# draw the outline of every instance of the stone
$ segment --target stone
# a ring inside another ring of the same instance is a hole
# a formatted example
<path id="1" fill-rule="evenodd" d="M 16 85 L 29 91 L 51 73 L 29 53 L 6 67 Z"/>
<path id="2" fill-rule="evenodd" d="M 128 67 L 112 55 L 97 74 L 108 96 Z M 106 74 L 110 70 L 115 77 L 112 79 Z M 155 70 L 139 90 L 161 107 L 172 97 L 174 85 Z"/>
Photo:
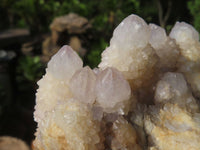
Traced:
<path id="1" fill-rule="evenodd" d="M 3 150 L 30 150 L 30 149 L 26 143 L 20 139 L 14 137 L 6 136 L 1 136 L 0 139 L 0 149 Z"/>
<path id="2" fill-rule="evenodd" d="M 43 42 L 42 45 L 42 49 L 43 57 L 46 57 L 46 61 L 47 63 L 50 59 L 50 57 L 52 57 L 57 51 L 58 53 L 58 51 L 60 48 L 61 47 L 56 44 L 53 44 L 51 37 L 47 37 Z"/>
<path id="3" fill-rule="evenodd" d="M 84 57 L 87 51 L 85 47 L 86 43 L 84 42 L 88 40 L 88 39 L 89 38 L 84 35 L 91 27 L 91 25 L 87 19 L 78 15 L 74 13 L 69 13 L 69 14 L 55 18 L 51 24 L 50 27 L 51 31 L 51 35 L 49 36 L 44 40 L 42 44 L 43 60 L 47 62 L 48 62 L 53 55 L 64 45 L 67 44 L 71 46 L 81 57 Z"/>
<path id="4" fill-rule="evenodd" d="M 147 24 L 141 17 L 134 15 L 130 15 L 121 22 L 115 29 L 109 45 L 103 52 L 101 62 L 97 68 L 83 67 L 83 62 L 77 54 L 70 46 L 64 46 L 52 57 L 47 66 L 46 73 L 38 83 L 39 87 L 36 94 L 36 102 L 34 118 L 38 125 L 36 133 L 36 137 L 33 144 L 35 150 L 51 149 L 66 150 L 170 150 L 200 150 L 200 84 L 200 50 L 199 33 L 189 24 L 182 22 L 177 22 L 168 36 L 165 30 L 159 26 L 154 24 Z"/>
<path id="5" fill-rule="evenodd" d="M 70 33 L 76 34 L 78 33 L 82 33 L 86 31 L 87 29 L 91 27 L 91 26 L 86 18 L 80 16 L 74 13 L 70 13 L 70 14 L 64 16 L 58 17 L 54 19 L 50 26 L 51 30 L 54 30 L 58 32 L 62 32 L 66 30 Z"/>
<path id="6" fill-rule="evenodd" d="M 76 36 L 72 36 L 70 39 L 69 44 L 72 48 L 74 50 L 82 57 L 84 57 L 87 51 L 86 49 L 82 47 L 82 43 L 80 39 Z"/>

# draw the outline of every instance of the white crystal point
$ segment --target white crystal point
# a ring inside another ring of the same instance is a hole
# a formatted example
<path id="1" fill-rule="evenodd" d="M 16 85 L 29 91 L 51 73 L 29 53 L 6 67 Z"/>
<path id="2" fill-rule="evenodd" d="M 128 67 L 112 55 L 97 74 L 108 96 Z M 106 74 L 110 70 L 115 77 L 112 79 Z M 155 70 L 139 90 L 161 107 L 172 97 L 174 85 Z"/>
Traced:
<path id="1" fill-rule="evenodd" d="M 83 64 L 83 63 L 81 59 L 75 51 L 69 46 L 65 45 L 52 57 L 48 64 L 48 66 L 47 71 L 54 75 L 57 79 L 63 80 L 67 82 L 71 79 L 72 75 L 78 70 L 82 68 Z"/>
<path id="2" fill-rule="evenodd" d="M 156 89 L 155 95 L 155 99 L 158 103 L 159 100 L 161 102 L 165 100 L 169 100 L 175 97 L 175 96 L 179 96 L 184 95 L 188 92 L 187 84 L 182 74 L 178 73 L 173 73 L 169 72 L 165 74 L 164 74 L 163 78 L 158 82 Z"/>
<path id="3" fill-rule="evenodd" d="M 170 35 L 169 35 L 171 38 L 176 40 L 177 45 L 179 45 L 181 53 L 181 57 L 182 56 L 188 60 L 191 61 L 196 61 L 200 60 L 200 48 L 199 37 L 199 33 L 190 25 L 186 23 L 182 22 L 177 22 L 170 33 Z"/>
<path id="4" fill-rule="evenodd" d="M 146 77 L 145 72 L 149 72 L 149 79 L 152 75 L 150 74 L 153 73 L 154 68 L 156 61 L 157 63 L 158 58 L 155 53 L 155 52 L 149 43 L 150 31 L 149 27 L 142 18 L 139 17 L 135 15 L 131 15 L 126 18 L 118 25 L 113 34 L 113 36 L 110 42 L 110 46 L 103 51 L 102 56 L 102 60 L 100 64 L 99 63 L 99 68 L 104 69 L 108 68 L 106 67 L 111 67 L 115 68 L 123 73 L 124 76 L 127 80 L 135 82 L 130 86 L 132 87 L 141 86 L 143 83 L 143 81 L 138 84 L 136 83 L 138 79 L 140 80 Z"/>
<path id="5" fill-rule="evenodd" d="M 125 51 L 126 50 L 135 49 L 139 49 L 144 48 L 147 44 L 149 39 L 150 33 L 148 26 L 144 20 L 140 17 L 132 14 L 127 17 L 118 25 L 114 31 L 113 36 L 110 42 L 110 45 L 116 47 L 116 46 L 120 49 Z"/>
<path id="6" fill-rule="evenodd" d="M 172 39 L 167 36 L 165 30 L 161 27 L 157 25 L 153 24 L 149 24 L 150 29 L 151 31 L 151 35 L 149 41 L 149 42 L 154 49 L 159 58 L 159 62 L 158 64 L 159 68 L 175 68 L 177 61 L 178 56 L 179 58 L 179 51 L 178 47 L 175 42 L 176 41 Z"/>
<path id="7" fill-rule="evenodd" d="M 192 40 L 199 41 L 199 34 L 193 26 L 188 24 L 184 22 L 176 22 L 175 26 L 172 29 L 169 35 L 173 40 L 174 38 L 179 45 L 180 43 L 184 42 L 188 43 L 190 41 L 194 41 Z"/>
<path id="8" fill-rule="evenodd" d="M 97 98 L 97 102 L 99 103 L 102 108 L 106 109 L 110 108 L 110 111 L 118 111 L 116 110 L 112 110 L 118 103 L 123 102 L 124 102 L 130 99 L 131 94 L 131 90 L 129 84 L 124 78 L 122 74 L 120 72 L 113 68 L 107 68 L 99 73 L 97 76 L 96 89 Z"/>
<path id="9" fill-rule="evenodd" d="M 149 24 L 149 25 L 151 32 L 149 42 L 154 49 L 157 49 L 162 47 L 165 43 L 167 39 L 167 36 L 165 30 L 161 27 L 157 25 L 153 24 Z"/>
<path id="10" fill-rule="evenodd" d="M 156 87 L 155 96 L 155 103 L 160 103 L 165 104 L 170 102 L 171 103 L 177 104 L 182 107 L 187 108 L 187 110 L 188 110 L 193 112 L 198 111 L 199 107 L 195 99 L 188 88 L 187 83 L 184 78 L 184 76 L 180 73 L 175 73 L 167 72 L 169 73 L 165 73 L 163 77 L 158 83 Z"/>
<path id="11" fill-rule="evenodd" d="M 87 66 L 77 71 L 72 77 L 70 81 L 70 82 L 69 86 L 73 94 L 74 98 L 82 102 L 90 104 L 94 103 L 96 95 L 94 91 L 96 79 L 96 76 L 92 70 Z"/>

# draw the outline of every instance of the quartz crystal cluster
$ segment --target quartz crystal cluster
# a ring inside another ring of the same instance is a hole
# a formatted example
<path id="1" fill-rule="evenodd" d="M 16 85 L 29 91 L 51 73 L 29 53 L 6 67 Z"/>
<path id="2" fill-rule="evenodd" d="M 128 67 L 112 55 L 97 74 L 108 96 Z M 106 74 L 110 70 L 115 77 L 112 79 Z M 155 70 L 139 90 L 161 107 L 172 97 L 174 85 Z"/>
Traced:
<path id="1" fill-rule="evenodd" d="M 200 109 L 199 105 L 200 93 L 200 50 L 199 33 L 190 25 L 184 22 L 177 22 L 168 35 L 164 29 L 157 25 L 153 24 L 148 24 L 141 18 L 136 15 L 130 15 L 121 22 L 116 28 L 110 41 L 110 45 L 102 52 L 102 60 L 98 67 L 93 69 L 87 66 L 83 67 L 83 63 L 79 56 L 68 46 L 64 46 L 52 57 L 47 66 L 46 73 L 38 83 L 39 87 L 36 94 L 36 102 L 34 118 L 38 125 L 36 133 L 36 137 L 33 144 L 35 150 L 200 150 Z"/>

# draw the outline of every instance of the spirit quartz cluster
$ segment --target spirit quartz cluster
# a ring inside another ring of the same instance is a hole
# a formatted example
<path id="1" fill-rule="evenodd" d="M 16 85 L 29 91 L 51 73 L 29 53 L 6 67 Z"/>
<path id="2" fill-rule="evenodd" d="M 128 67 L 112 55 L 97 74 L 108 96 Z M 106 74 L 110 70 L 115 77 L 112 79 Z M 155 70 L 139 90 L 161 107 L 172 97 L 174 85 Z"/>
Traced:
<path id="1" fill-rule="evenodd" d="M 89 66 L 83 67 L 83 62 L 70 46 L 64 46 L 52 57 L 47 66 L 46 73 L 38 83 L 39 87 L 36 96 L 36 103 L 34 115 L 35 120 L 38 124 L 36 135 L 33 145 L 35 150 L 200 150 L 200 109 L 199 105 L 200 93 L 200 50 L 199 33 L 190 25 L 184 22 L 177 22 L 168 35 L 164 29 L 157 25 L 153 24 L 148 24 L 141 18 L 136 15 L 131 15 L 126 18 L 116 27 L 110 42 L 110 46 L 105 49 L 102 54 L 102 60 L 98 67 L 92 70 Z"/>

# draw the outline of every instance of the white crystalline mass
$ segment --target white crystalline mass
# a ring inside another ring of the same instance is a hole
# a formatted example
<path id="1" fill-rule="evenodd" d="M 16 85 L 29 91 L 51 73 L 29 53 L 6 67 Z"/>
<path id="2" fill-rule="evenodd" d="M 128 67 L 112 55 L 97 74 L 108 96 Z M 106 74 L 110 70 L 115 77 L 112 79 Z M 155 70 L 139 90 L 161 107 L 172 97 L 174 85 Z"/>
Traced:
<path id="1" fill-rule="evenodd" d="M 188 43 L 193 40 L 198 41 L 199 41 L 199 34 L 194 28 L 194 27 L 184 22 L 176 22 L 175 26 L 172 29 L 169 36 L 174 39 L 175 39 L 177 43 L 181 44 L 182 43 Z"/>
<path id="2" fill-rule="evenodd" d="M 37 135 L 36 142 L 35 140 L 34 145 L 36 145 L 38 149 L 55 150 L 59 150 L 63 149 L 70 150 L 96 150 L 100 148 L 99 146 L 100 146 L 101 141 L 99 131 L 100 133 L 100 128 L 99 124 L 94 121 L 93 121 L 90 110 L 88 110 L 87 106 L 81 104 L 71 99 L 71 100 L 56 106 L 53 112 L 49 112 L 38 128 L 36 135 Z"/>
<path id="3" fill-rule="evenodd" d="M 178 61 L 178 65 L 177 65 L 180 72 L 182 72 L 185 76 L 188 82 L 192 88 L 193 92 L 195 96 L 200 97 L 200 77 L 199 79 L 200 73 L 200 50 L 199 33 L 190 25 L 186 23 L 182 22 L 177 22 L 170 33 L 170 37 L 175 39 L 177 44 L 179 45 L 181 53 L 181 56 L 179 60 Z"/>
<path id="4" fill-rule="evenodd" d="M 117 104 L 123 103 L 123 101 L 127 101 L 129 100 L 131 95 L 131 91 L 130 87 L 128 83 L 120 72 L 113 68 L 108 68 L 104 70 L 97 75 L 96 87 L 95 88 L 97 96 L 97 101 L 100 105 L 100 106 L 104 108 L 106 112 L 115 112 L 116 110 L 121 108 Z M 119 108 L 115 108 L 115 107 L 119 107 Z"/>
<path id="5" fill-rule="evenodd" d="M 63 81 L 61 81 L 55 78 L 51 73 L 47 73 L 38 83 L 39 88 L 40 87 L 37 91 L 36 96 L 36 101 L 37 105 L 35 107 L 34 117 L 35 121 L 39 122 L 43 119 L 45 118 L 45 113 L 49 111 L 52 111 L 57 104 L 61 102 L 65 101 L 72 97 L 72 95 L 67 84 Z"/>
<path id="6" fill-rule="evenodd" d="M 159 26 L 158 26 L 154 24 L 149 24 L 149 27 L 151 31 L 149 42 L 154 49 L 159 58 L 159 64 L 160 68 L 163 67 L 174 68 L 177 62 L 177 58 L 179 57 L 179 51 L 176 44 L 175 45 L 175 41 L 168 37 L 166 34 L 165 30 Z"/>
<path id="7" fill-rule="evenodd" d="M 48 64 L 47 72 L 49 72 L 55 76 L 55 78 L 62 80 L 66 82 L 70 82 L 69 81 L 74 73 L 78 70 L 82 68 L 83 64 L 82 60 L 80 58 L 76 52 L 69 46 L 63 46 L 51 59 Z"/>
<path id="8" fill-rule="evenodd" d="M 157 59 L 156 58 L 155 53 L 149 45 L 148 45 L 150 33 L 149 27 L 143 19 L 135 15 L 130 15 L 121 22 L 114 31 L 113 36 L 110 41 L 110 45 L 102 54 L 102 61 L 99 65 L 100 69 L 104 69 L 108 67 L 112 67 L 116 68 L 123 73 L 126 79 L 136 80 L 137 79 L 142 78 L 147 68 L 151 71 Z"/>
<path id="9" fill-rule="evenodd" d="M 114 31 L 113 36 L 110 42 L 110 46 L 106 48 L 102 54 L 102 60 L 98 67 L 92 70 L 87 66 L 83 68 L 83 63 L 79 56 L 68 46 L 63 46 L 51 59 L 46 70 L 46 73 L 38 83 L 39 88 L 36 94 L 36 103 L 34 115 L 34 119 L 38 124 L 33 150 L 137 150 L 147 149 L 152 150 L 200 150 L 200 108 L 199 104 L 200 94 L 200 50 L 199 33 L 189 24 L 182 22 L 177 22 L 168 36 L 165 30 L 159 26 L 154 24 L 147 25 L 143 19 L 135 15 L 130 15 L 121 22 Z"/>
<path id="10" fill-rule="evenodd" d="M 181 54 L 182 55 L 187 59 L 191 60 L 192 61 L 198 61 L 196 60 L 200 59 L 200 52 L 199 33 L 190 25 L 186 23 L 182 22 L 177 22 L 173 28 L 172 29 L 169 36 L 173 39 L 175 39 L 177 44 L 180 46 Z"/>
<path id="11" fill-rule="evenodd" d="M 180 150 L 178 149 L 186 150 L 190 149 L 194 150 L 198 150 L 200 147 L 200 139 L 199 135 L 200 131 L 200 121 L 196 120 L 194 116 L 199 116 L 199 106 L 196 100 L 192 95 L 188 87 L 183 75 L 179 73 L 173 73 L 169 72 L 164 74 L 164 75 L 158 83 L 156 87 L 155 97 L 155 101 L 156 105 L 155 106 L 151 106 L 145 116 L 144 123 L 145 121 L 145 129 L 150 138 L 153 146 L 159 150 L 169 150 L 167 149 Z"/>
<path id="12" fill-rule="evenodd" d="M 35 109 L 34 116 L 36 121 L 39 122 L 45 117 L 45 113 L 49 111 L 52 111 L 56 104 L 65 101 L 70 98 L 72 97 L 72 95 L 69 89 L 69 85 L 67 84 L 75 72 L 76 71 L 82 67 L 83 63 L 79 56 L 68 46 L 63 46 L 58 52 L 58 53 L 54 55 L 48 64 L 48 66 L 46 70 L 46 74 L 38 83 L 39 87 L 40 87 L 37 91 L 36 97 L 36 101 L 37 105 L 36 104 Z"/>
<path id="13" fill-rule="evenodd" d="M 112 150 L 142 150 L 141 146 L 138 143 L 138 139 L 136 131 L 132 125 L 125 119 L 123 117 L 119 117 L 113 124 L 112 129 L 113 134 L 114 134 L 111 145 Z"/>
<path id="14" fill-rule="evenodd" d="M 95 98 L 95 94 L 94 90 L 96 78 L 96 76 L 93 72 L 89 67 L 82 68 L 83 62 L 76 53 L 68 46 L 65 46 L 60 49 L 57 54 L 53 56 L 48 65 L 45 76 L 38 82 L 39 88 L 36 95 L 36 103 L 34 115 L 35 120 L 38 124 L 38 128 L 36 134 L 36 139 L 34 142 L 35 149 L 42 150 L 40 149 L 53 150 L 57 149 L 84 150 L 88 150 L 103 149 L 102 141 L 101 141 L 99 132 L 100 130 L 100 126 L 98 122 L 93 120 L 92 112 L 85 103 L 90 103 L 94 102 Z M 78 85 L 76 81 L 80 82 Z M 79 98 L 78 100 L 75 98 Z"/>
<path id="15" fill-rule="evenodd" d="M 185 75 L 187 79 L 189 84 L 191 85 L 192 89 L 193 92 L 196 97 L 200 98 L 200 63 L 198 66 L 197 64 L 194 68 L 193 66 L 194 72 L 184 72 Z"/>
<path id="16" fill-rule="evenodd" d="M 188 89 L 187 84 L 182 74 L 178 73 L 174 73 L 168 72 L 170 73 L 166 73 L 158 83 L 157 86 L 155 94 L 155 100 L 161 102 L 165 100 L 169 100 L 173 98 L 182 96 L 188 94 Z"/>
<path id="17" fill-rule="evenodd" d="M 158 150 L 189 150 L 199 150 L 200 148 L 200 124 L 193 118 L 193 114 L 190 113 L 174 104 L 166 104 L 159 110 L 155 110 L 158 108 L 153 107 L 145 118 L 145 128 L 146 132 L 149 136 L 149 141 L 150 139 L 151 144 L 149 148 L 151 149 L 155 148 Z"/>
<path id="18" fill-rule="evenodd" d="M 96 77 L 96 76 L 92 70 L 88 67 L 84 67 L 76 72 L 72 77 L 69 84 L 71 92 L 73 93 L 75 99 L 76 99 L 80 101 L 85 103 L 92 104 L 94 103 L 96 96 L 94 89 L 95 89 Z"/>
<path id="19" fill-rule="evenodd" d="M 159 103 L 163 104 L 168 103 L 172 103 L 179 104 L 179 106 L 186 108 L 190 111 L 196 111 L 199 109 L 198 105 L 196 101 L 192 95 L 191 91 L 189 90 L 186 82 L 183 75 L 179 73 L 175 73 L 167 72 L 169 73 L 165 73 L 161 80 L 157 83 L 155 94 L 155 103 Z"/>

